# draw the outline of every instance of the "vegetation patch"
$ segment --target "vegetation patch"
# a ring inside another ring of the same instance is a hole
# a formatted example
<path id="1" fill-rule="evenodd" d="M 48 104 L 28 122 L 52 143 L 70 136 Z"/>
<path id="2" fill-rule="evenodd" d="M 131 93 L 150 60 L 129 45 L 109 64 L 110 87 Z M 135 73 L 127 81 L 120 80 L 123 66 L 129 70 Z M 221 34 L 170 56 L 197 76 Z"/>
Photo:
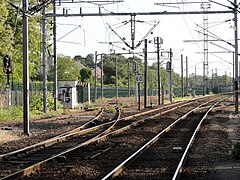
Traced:
<path id="1" fill-rule="evenodd" d="M 116 109 L 114 108 L 108 108 L 107 107 L 106 112 L 111 113 L 115 113 L 116 111 Z"/>
<path id="2" fill-rule="evenodd" d="M 84 102 L 83 107 L 85 111 L 90 111 L 99 110 L 99 107 L 95 107 L 92 103 L 85 103 Z"/>
<path id="3" fill-rule="evenodd" d="M 43 98 L 42 94 L 39 94 L 35 96 L 31 99 L 30 105 L 30 109 L 32 112 L 39 113 L 43 112 Z M 48 93 L 47 98 L 47 108 L 49 111 L 53 111 L 54 109 L 54 99 L 51 93 Z M 62 108 L 62 106 L 59 101 L 58 104 L 58 108 Z"/>
<path id="4" fill-rule="evenodd" d="M 21 107 L 12 107 L 8 108 L 0 108 L 0 121 L 16 120 L 22 119 L 23 115 L 23 108 Z"/>

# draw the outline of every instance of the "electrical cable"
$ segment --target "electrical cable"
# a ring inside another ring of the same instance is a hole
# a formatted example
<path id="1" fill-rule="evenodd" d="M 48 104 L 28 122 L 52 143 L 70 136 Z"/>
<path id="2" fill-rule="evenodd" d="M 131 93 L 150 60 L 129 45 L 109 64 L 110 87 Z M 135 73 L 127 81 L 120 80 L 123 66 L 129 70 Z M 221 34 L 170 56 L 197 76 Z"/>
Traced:
<path id="1" fill-rule="evenodd" d="M 56 41 L 58 41 L 62 39 L 73 32 L 77 29 L 81 27 L 79 26 L 77 26 L 77 27 L 67 33 L 61 37 Z"/>
<path id="2" fill-rule="evenodd" d="M 196 25 L 202 29 L 207 31 L 207 32 L 211 34 L 210 36 L 209 34 L 207 35 L 213 38 L 217 39 L 226 43 L 234 47 L 235 46 L 231 43 L 223 39 L 211 32 L 197 24 Z M 200 31 L 196 31 L 198 32 L 203 34 L 204 33 Z"/>

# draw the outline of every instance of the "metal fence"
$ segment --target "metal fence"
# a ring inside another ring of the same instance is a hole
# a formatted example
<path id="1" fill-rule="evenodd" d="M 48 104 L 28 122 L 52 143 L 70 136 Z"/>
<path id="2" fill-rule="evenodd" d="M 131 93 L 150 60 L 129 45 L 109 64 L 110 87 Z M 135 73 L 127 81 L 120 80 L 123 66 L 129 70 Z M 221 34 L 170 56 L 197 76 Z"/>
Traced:
<path id="1" fill-rule="evenodd" d="M 18 83 L 11 84 L 11 91 L 9 92 L 10 96 L 10 99 L 9 99 L 8 98 L 8 91 L 6 91 L 6 85 L 2 85 L 1 87 L 0 96 L 0 107 L 8 107 L 9 103 L 9 101 L 10 100 L 10 104 L 13 106 L 23 106 L 23 84 L 22 82 L 18 82 Z M 41 82 L 31 82 L 33 83 L 29 83 L 29 98 L 31 102 L 32 97 L 33 97 L 39 94 L 42 94 L 43 88 L 43 86 Z M 52 93 L 53 91 L 53 83 L 51 82 L 50 81 L 47 85 L 47 87 L 48 91 Z"/>
<path id="2" fill-rule="evenodd" d="M 118 88 L 117 91 L 115 87 L 103 87 L 103 97 L 102 94 L 101 87 L 96 87 L 96 100 L 97 99 L 102 97 L 105 98 L 121 97 L 135 96 L 135 88 L 130 88 L 130 92 L 128 92 L 128 88 Z M 77 86 L 78 94 L 78 101 L 80 102 L 84 102 L 88 100 L 88 87 Z M 93 87 L 91 87 L 90 90 L 90 100 L 93 101 L 95 97 L 95 88 Z M 149 89 L 148 92 L 148 96 L 156 96 L 157 94 L 157 90 L 151 89 Z M 143 90 L 141 90 L 141 96 L 143 96 Z"/>
<path id="3" fill-rule="evenodd" d="M 11 105 L 16 106 L 22 106 L 23 104 L 23 94 L 22 90 L 23 88 L 23 84 L 21 83 L 16 83 L 11 86 L 10 96 L 11 94 Z M 33 97 L 39 94 L 42 94 L 43 87 L 41 82 L 38 82 L 34 83 L 30 83 L 29 86 L 29 93 L 30 103 L 32 98 Z M 78 101 L 79 103 L 88 101 L 88 87 L 84 87 L 79 85 L 77 87 Z M 104 85 L 103 90 L 103 98 L 112 98 L 117 96 L 116 88 L 114 87 L 105 87 Z M 0 93 L 0 107 L 8 107 L 8 92 L 5 90 L 1 90 Z M 189 88 L 188 94 L 202 95 L 203 91 L 201 87 L 196 87 L 198 88 Z M 129 93 L 128 92 L 128 88 L 118 88 L 118 97 L 128 97 Z M 218 87 L 218 89 L 214 89 L 210 92 L 217 93 L 229 92 L 233 89 L 226 87 Z M 182 93 L 182 89 L 180 88 L 174 88 L 173 91 L 173 96 L 176 97 L 181 97 Z M 95 88 L 91 86 L 90 91 L 90 100 L 93 101 L 95 97 Z M 148 89 L 148 96 L 157 96 L 157 90 L 155 89 Z M 101 89 L 100 87 L 96 87 L 97 94 L 96 99 L 101 98 L 101 93 L 102 95 Z M 48 91 L 52 93 L 53 91 L 53 83 L 49 82 L 47 86 Z M 135 96 L 135 88 L 130 88 L 130 96 Z M 141 89 L 141 96 L 143 96 L 143 89 Z M 165 95 L 167 95 L 167 91 L 165 91 Z"/>

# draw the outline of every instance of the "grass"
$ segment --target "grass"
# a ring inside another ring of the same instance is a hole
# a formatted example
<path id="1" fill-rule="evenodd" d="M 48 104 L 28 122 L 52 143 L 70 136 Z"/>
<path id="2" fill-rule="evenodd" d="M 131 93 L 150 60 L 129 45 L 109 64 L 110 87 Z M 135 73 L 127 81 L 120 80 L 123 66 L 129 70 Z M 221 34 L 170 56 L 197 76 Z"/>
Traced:
<path id="1" fill-rule="evenodd" d="M 22 119 L 23 115 L 23 108 L 21 107 L 11 107 L 10 109 L 6 108 L 0 108 L 0 122 L 5 121 L 13 120 L 17 120 Z"/>
<path id="2" fill-rule="evenodd" d="M 115 113 L 116 111 L 116 109 L 114 108 L 108 108 L 107 107 L 106 112 L 111 113 Z"/>
<path id="3" fill-rule="evenodd" d="M 16 107 L 14 106 L 10 108 L 0 108 L 0 122 L 5 122 L 15 120 L 22 120 L 23 118 L 23 107 Z M 59 110 L 55 112 L 56 111 L 49 111 L 46 113 L 45 113 L 38 111 L 31 111 L 30 114 L 30 118 L 39 119 L 37 118 L 52 117 L 63 113 L 63 109 L 59 109 Z"/>

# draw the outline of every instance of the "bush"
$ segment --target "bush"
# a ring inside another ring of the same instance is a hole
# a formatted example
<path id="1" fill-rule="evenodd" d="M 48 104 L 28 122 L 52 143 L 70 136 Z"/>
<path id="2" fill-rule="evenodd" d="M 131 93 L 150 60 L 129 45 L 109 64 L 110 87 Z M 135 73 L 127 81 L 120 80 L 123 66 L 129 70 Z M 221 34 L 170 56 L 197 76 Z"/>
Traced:
<path id="1" fill-rule="evenodd" d="M 236 159 L 240 159 L 240 142 L 236 142 L 238 143 L 235 143 L 233 148 L 231 152 L 232 157 Z"/>
<path id="2" fill-rule="evenodd" d="M 42 113 L 43 109 L 43 98 L 42 94 L 39 94 L 35 96 L 31 99 L 30 106 L 30 110 L 33 111 L 41 111 Z M 51 93 L 48 93 L 47 96 L 47 109 L 50 111 L 54 110 L 54 99 Z M 62 108 L 62 106 L 58 101 L 58 108 Z"/>

